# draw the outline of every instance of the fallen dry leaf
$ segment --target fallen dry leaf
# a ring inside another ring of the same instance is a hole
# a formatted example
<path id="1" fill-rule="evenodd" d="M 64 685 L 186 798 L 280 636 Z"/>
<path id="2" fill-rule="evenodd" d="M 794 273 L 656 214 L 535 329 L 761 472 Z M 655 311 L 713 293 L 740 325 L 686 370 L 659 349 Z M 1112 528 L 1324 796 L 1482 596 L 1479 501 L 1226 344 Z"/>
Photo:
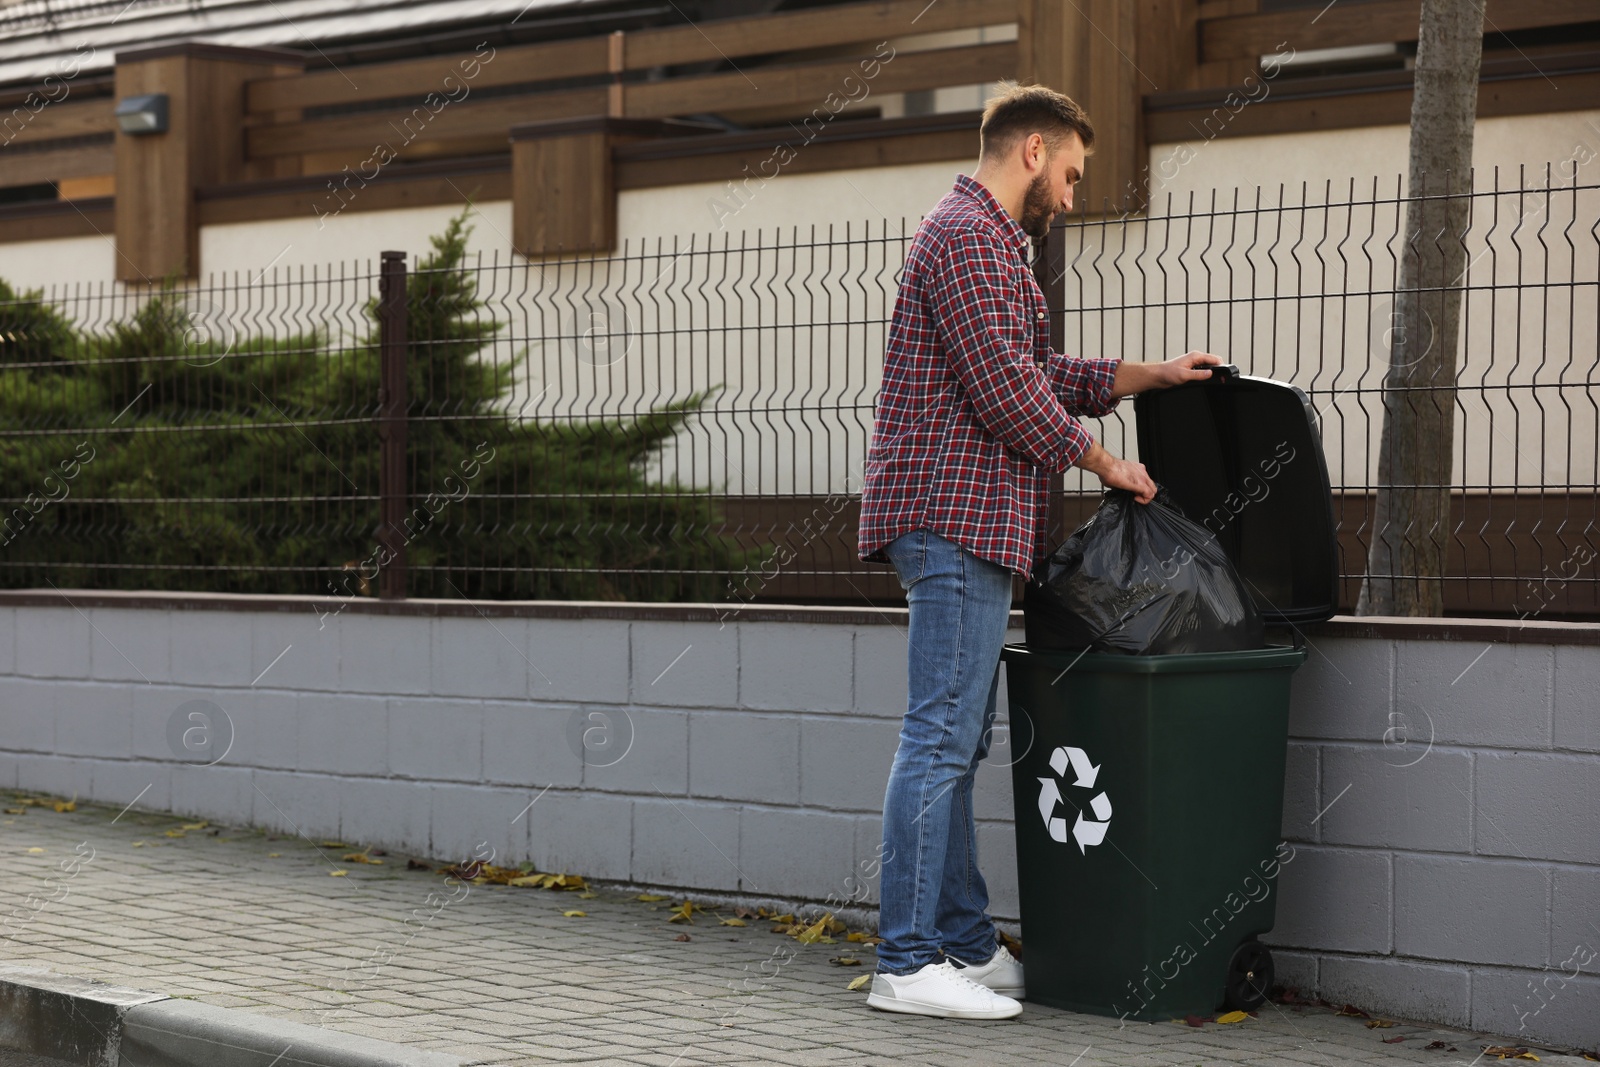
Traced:
<path id="1" fill-rule="evenodd" d="M 281 853 L 273 852 L 268 854 L 268 858 L 281 858 Z"/>
<path id="2" fill-rule="evenodd" d="M 1404 1034 L 1390 1038 L 1382 1039 L 1383 1043 L 1390 1044 L 1397 1044 L 1406 1040 Z"/>
<path id="3" fill-rule="evenodd" d="M 1539 1057 L 1526 1048 L 1519 1046 L 1496 1046 L 1492 1045 L 1483 1047 L 1483 1054 L 1501 1059 L 1525 1059 L 1540 1062 Z"/>
<path id="4" fill-rule="evenodd" d="M 4 809 L 4 814 L 11 815 L 26 815 L 26 808 L 18 808 L 8 808 Z"/>
<path id="5" fill-rule="evenodd" d="M 1220 1024 L 1232 1024 L 1244 1021 L 1249 1017 L 1248 1013 L 1241 1011 L 1232 1011 L 1217 1017 L 1214 1021 Z"/>
<path id="6" fill-rule="evenodd" d="M 872 980 L 872 974 L 863 974 L 854 979 L 848 984 L 847 989 L 852 991 L 856 991 L 862 989 Z"/>
<path id="7" fill-rule="evenodd" d="M 181 838 L 186 836 L 186 831 L 179 829 L 171 829 L 164 831 L 164 835 L 170 838 Z"/>
<path id="8" fill-rule="evenodd" d="M 336 869 L 330 872 L 330 877 L 343 877 L 347 876 L 348 872 L 342 869 Z"/>
<path id="9" fill-rule="evenodd" d="M 598 894 L 590 890 L 586 890 L 578 894 L 578 899 L 594 899 L 598 897 Z"/>
<path id="10" fill-rule="evenodd" d="M 65 801 L 56 801 L 54 804 L 54 810 L 58 813 L 74 812 L 76 809 L 75 797 L 74 799 Z"/>
<path id="11" fill-rule="evenodd" d="M 719 920 L 721 925 L 733 927 L 744 927 L 748 924 L 741 918 L 727 918 Z"/>
<path id="12" fill-rule="evenodd" d="M 374 865 L 382 865 L 384 861 L 381 859 L 373 858 L 368 852 L 353 852 L 344 855 L 341 859 L 345 862 Z"/>
<path id="13" fill-rule="evenodd" d="M 1446 1042 L 1442 1040 L 1434 1040 L 1423 1048 L 1430 1050 L 1436 1050 L 1459 1051 L 1453 1046 L 1448 1046 Z"/>
<path id="14" fill-rule="evenodd" d="M 41 854 L 46 851 L 44 848 L 35 846 L 36 847 L 31 847 L 26 850 L 28 854 Z"/>
<path id="15" fill-rule="evenodd" d="M 562 913 L 564 917 L 571 918 L 587 917 L 584 911 L 574 909 L 565 911 Z"/>
<path id="16" fill-rule="evenodd" d="M 1395 1021 L 1378 1018 L 1371 1018 L 1364 1024 L 1368 1029 L 1383 1028 L 1391 1028 L 1396 1025 Z"/>
<path id="17" fill-rule="evenodd" d="M 830 958 L 829 962 L 841 966 L 858 966 L 862 963 L 858 958 L 841 956 Z"/>
<path id="18" fill-rule="evenodd" d="M 1209 1019 L 1205 1017 L 1194 1015 L 1186 1015 L 1184 1021 L 1189 1027 L 1202 1028 Z"/>
<path id="19" fill-rule="evenodd" d="M 341 841 L 329 840 L 324 840 L 319 843 L 321 847 L 332 848 L 345 848 L 350 846 Z"/>
<path id="20" fill-rule="evenodd" d="M 146 842 L 141 840 L 133 843 L 131 847 L 144 847 L 146 844 Z"/>
<path id="21" fill-rule="evenodd" d="M 735 917 L 743 919 L 748 919 L 760 917 L 758 910 L 753 910 L 744 906 L 737 906 L 733 909 Z"/>
<path id="22" fill-rule="evenodd" d="M 672 939 L 676 942 L 688 942 L 692 940 L 690 935 L 686 933 L 681 933 Z"/>
<path id="23" fill-rule="evenodd" d="M 432 869 L 429 865 L 421 862 L 413 858 L 407 860 L 407 870 L 414 870 L 431 871 Z"/>
<path id="24" fill-rule="evenodd" d="M 823 942 L 825 938 L 825 933 L 832 918 L 830 913 L 792 936 L 802 944 L 811 944 Z"/>
<path id="25" fill-rule="evenodd" d="M 680 908 L 676 909 L 667 921 L 670 923 L 684 923 L 693 924 L 693 918 L 692 918 L 694 907 L 692 902 L 685 900 Z"/>
<path id="26" fill-rule="evenodd" d="M 470 882 L 477 879 L 484 865 L 479 861 L 474 860 L 455 864 L 441 868 L 439 872 L 461 881 Z"/>
<path id="27" fill-rule="evenodd" d="M 209 825 L 208 821 L 203 820 L 198 822 L 189 824 L 183 824 L 181 828 L 184 830 L 196 831 L 206 829 Z"/>
<path id="28" fill-rule="evenodd" d="M 661 902 L 669 899 L 667 895 L 645 893 L 634 897 L 637 901 L 649 903 Z"/>
<path id="29" fill-rule="evenodd" d="M 481 880 L 480 884 L 509 885 L 524 877 L 524 872 L 519 868 L 500 867 L 491 864 L 478 862 L 475 871 L 470 880 Z"/>
<path id="30" fill-rule="evenodd" d="M 1346 1004 L 1335 1013 L 1337 1016 L 1345 1016 L 1361 1018 L 1369 1018 L 1369 1014 L 1352 1005 Z"/>

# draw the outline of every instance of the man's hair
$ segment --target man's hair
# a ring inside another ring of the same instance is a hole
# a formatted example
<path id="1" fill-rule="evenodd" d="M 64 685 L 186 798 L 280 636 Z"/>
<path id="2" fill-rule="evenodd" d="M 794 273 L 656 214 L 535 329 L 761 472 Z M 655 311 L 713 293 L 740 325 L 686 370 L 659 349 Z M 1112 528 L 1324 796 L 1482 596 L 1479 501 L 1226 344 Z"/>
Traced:
<path id="1" fill-rule="evenodd" d="M 1043 85 L 1005 85 L 987 103 L 983 115 L 980 133 L 980 155 L 987 157 L 1003 152 L 1020 139 L 1037 132 L 1044 140 L 1048 153 L 1053 155 L 1069 134 L 1076 134 L 1087 153 L 1092 149 L 1095 134 L 1087 114 L 1074 100 Z"/>

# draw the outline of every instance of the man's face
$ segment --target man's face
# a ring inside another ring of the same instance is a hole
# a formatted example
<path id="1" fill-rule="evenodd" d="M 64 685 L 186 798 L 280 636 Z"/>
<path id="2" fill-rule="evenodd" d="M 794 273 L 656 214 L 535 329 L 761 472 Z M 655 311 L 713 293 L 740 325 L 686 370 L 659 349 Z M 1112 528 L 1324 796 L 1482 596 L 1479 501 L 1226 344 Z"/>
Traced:
<path id="1" fill-rule="evenodd" d="M 1027 189 L 1019 223 L 1030 238 L 1043 239 L 1056 215 L 1070 211 L 1073 203 L 1073 187 L 1082 176 L 1086 155 L 1081 142 L 1076 134 L 1068 134 L 1052 155 L 1041 140 L 1036 143 L 1031 136 L 1024 145 L 1025 165 L 1035 172 Z"/>

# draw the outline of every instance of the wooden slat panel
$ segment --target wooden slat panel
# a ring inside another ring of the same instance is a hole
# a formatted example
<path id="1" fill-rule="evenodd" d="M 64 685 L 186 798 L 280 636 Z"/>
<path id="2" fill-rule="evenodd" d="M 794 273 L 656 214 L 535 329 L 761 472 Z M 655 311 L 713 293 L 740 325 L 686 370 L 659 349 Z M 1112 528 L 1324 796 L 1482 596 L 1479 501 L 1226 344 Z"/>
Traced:
<path id="1" fill-rule="evenodd" d="M 640 31 L 626 35 L 624 65 L 629 70 L 802 49 L 843 45 L 890 37 L 1015 22 L 1016 0 L 891 0 L 755 17 L 717 20 Z M 476 76 L 465 80 L 455 65 L 473 54 L 447 55 L 251 82 L 247 89 L 247 110 L 255 115 L 279 110 L 405 97 L 442 89 L 444 78 L 452 74 L 474 88 L 605 74 L 608 69 L 608 38 L 598 36 L 497 49 L 487 63 L 480 62 Z"/>
<path id="2" fill-rule="evenodd" d="M 198 230 L 194 223 L 190 155 L 193 138 L 205 136 L 194 121 L 206 102 L 193 100 L 188 75 L 189 59 L 181 54 L 141 61 L 120 63 L 116 70 L 117 98 L 164 91 L 169 97 L 169 131 L 153 136 L 118 135 L 116 147 L 116 279 L 129 283 L 154 283 L 169 275 L 186 276 L 198 266 Z"/>
<path id="3" fill-rule="evenodd" d="M 108 97 L 79 102 L 69 100 L 48 104 L 35 113 L 20 105 L 9 111 L 0 111 L 0 144 L 16 145 L 112 132 L 116 128 L 112 115 L 114 104 Z"/>
<path id="4" fill-rule="evenodd" d="M 1220 137 L 1255 136 L 1283 133 L 1367 127 L 1409 123 L 1412 93 L 1409 88 L 1314 98 L 1262 100 L 1230 116 L 1227 108 L 1221 106 L 1148 112 L 1146 116 L 1147 137 L 1151 144 L 1205 141 Z"/>
<path id="5" fill-rule="evenodd" d="M 446 204 L 461 205 L 470 194 L 478 203 L 510 199 L 509 162 L 503 170 L 454 175 L 385 176 L 360 191 L 341 211 L 354 213 Z M 288 188 L 281 192 L 254 190 L 237 196 L 210 195 L 199 201 L 200 224 L 209 225 L 311 216 L 318 205 L 326 212 L 331 199 L 325 185 L 308 186 L 304 181 L 293 179 L 283 182 Z"/>
<path id="6" fill-rule="evenodd" d="M 842 45 L 901 36 L 1015 22 L 1018 0 L 894 0 L 886 2 L 841 6 L 646 30 L 628 34 L 625 41 L 625 65 L 628 70 L 793 50 Z"/>
<path id="7" fill-rule="evenodd" d="M 286 109 L 422 96 L 431 91 L 459 95 L 458 82 L 472 89 L 604 73 L 606 69 L 606 38 L 597 37 L 497 49 L 486 63 L 478 59 L 476 75 L 468 79 L 458 64 L 476 59 L 475 53 L 469 52 L 351 68 L 345 74 L 337 70 L 313 72 L 288 78 L 270 78 L 253 81 L 246 88 L 246 110 L 254 115 Z M 457 79 L 447 91 L 443 81 L 448 75 Z"/>
<path id="8" fill-rule="evenodd" d="M 612 137 L 602 130 L 512 142 L 513 246 L 518 253 L 531 257 L 563 253 L 610 252 L 616 245 L 616 202 L 611 155 Z"/>
<path id="9" fill-rule="evenodd" d="M 0 186 L 24 185 L 57 180 L 110 174 L 115 168 L 113 143 L 107 142 L 102 144 L 77 145 L 56 149 L 8 152 L 0 148 Z"/>
<path id="10" fill-rule="evenodd" d="M 386 111 L 255 128 L 247 131 L 247 150 L 250 158 L 349 150 L 351 167 L 370 156 L 378 144 L 385 144 L 404 154 L 407 134 L 404 120 L 413 117 L 412 129 L 421 128 L 420 138 L 432 142 L 493 136 L 503 147 L 509 127 L 515 123 L 604 113 L 607 90 L 599 87 L 522 96 L 450 104 L 421 125 L 414 115 L 419 109 Z"/>
<path id="11" fill-rule="evenodd" d="M 88 236 L 109 236 L 114 229 L 113 204 L 111 197 L 70 203 L 54 202 L 0 207 L 0 242 L 16 242 Z"/>
<path id="12" fill-rule="evenodd" d="M 297 173 L 298 167 L 287 167 L 288 160 L 270 161 L 252 161 L 246 152 L 245 133 L 239 110 L 245 87 L 264 71 L 286 74 L 287 69 L 246 62 L 231 62 L 210 58 L 195 58 L 190 61 L 190 90 L 197 110 L 192 119 L 197 129 L 205 128 L 204 136 L 196 138 L 191 146 L 192 182 L 198 186 L 230 181 L 251 180 Z"/>
<path id="13" fill-rule="evenodd" d="M 979 151 L 978 131 L 975 123 L 971 129 L 941 131 L 830 143 L 819 139 L 782 167 L 783 175 L 826 172 L 836 170 L 947 161 L 975 162 Z M 721 153 L 662 159 L 617 160 L 616 167 L 616 187 L 620 190 L 709 181 L 740 181 L 752 174 L 761 174 L 760 165 L 772 156 L 775 146 Z M 854 216 L 866 217 L 875 213 L 871 205 L 862 200 Z M 708 227 L 716 222 L 716 214 L 708 212 L 706 219 Z"/>
<path id="14" fill-rule="evenodd" d="M 900 54 L 880 64 L 878 76 L 868 81 L 862 77 L 859 59 L 790 66 L 754 68 L 747 75 L 733 72 L 630 86 L 625 97 L 627 117 L 656 118 L 723 110 L 733 103 L 821 108 L 830 92 L 845 96 L 844 78 L 851 77 L 870 86 L 872 93 L 896 92 L 994 81 L 1015 76 L 1017 69 L 1017 47 L 1013 42 Z M 758 89 L 751 91 L 752 80 Z"/>
<path id="15" fill-rule="evenodd" d="M 1199 0 L 1198 15 L 1201 19 L 1210 19 L 1233 16 L 1259 13 L 1259 0 Z"/>
<path id="16" fill-rule="evenodd" d="M 1196 142 L 1220 137 L 1259 136 L 1295 132 L 1409 124 L 1413 89 L 1407 83 L 1374 89 L 1361 86 L 1368 76 L 1351 76 L 1352 92 L 1327 92 L 1299 97 L 1277 95 L 1246 107 L 1231 116 L 1217 99 L 1191 107 L 1150 109 L 1145 116 L 1150 143 Z M 1600 72 L 1554 73 L 1561 88 L 1555 90 L 1544 76 L 1531 71 L 1523 77 L 1486 80 L 1479 86 L 1478 117 L 1512 116 L 1600 108 Z M 1409 82 L 1404 75 L 1388 75 L 1395 82 Z"/>
<path id="17" fill-rule="evenodd" d="M 1202 60 L 1251 59 L 1276 52 L 1283 43 L 1300 50 L 1417 40 L 1421 6 L 1414 0 L 1379 0 L 1375 2 L 1333 4 L 1318 17 L 1308 9 L 1207 20 L 1200 24 Z M 1594 0 L 1488 0 L 1484 27 L 1492 33 L 1593 21 L 1599 16 Z"/>
<path id="18" fill-rule="evenodd" d="M 1138 130 L 1142 91 L 1150 91 L 1150 82 L 1131 59 L 1137 48 L 1136 7 L 1121 0 L 1078 0 L 1067 6 L 1052 0 L 1026 0 L 1019 27 L 1021 81 L 1043 84 L 1073 97 L 1088 112 L 1096 131 L 1095 154 L 1086 165 L 1084 178 L 1075 190 L 1075 211 L 1100 215 L 1109 203 L 1114 213 L 1139 189 L 1143 158 L 1138 152 Z"/>

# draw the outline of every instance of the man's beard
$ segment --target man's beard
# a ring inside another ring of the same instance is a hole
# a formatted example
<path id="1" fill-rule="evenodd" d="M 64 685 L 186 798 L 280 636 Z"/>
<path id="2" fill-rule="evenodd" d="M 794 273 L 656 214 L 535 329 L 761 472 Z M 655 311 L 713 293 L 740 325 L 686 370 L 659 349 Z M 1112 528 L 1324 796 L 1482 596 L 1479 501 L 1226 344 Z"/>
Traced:
<path id="1" fill-rule="evenodd" d="M 1026 192 L 1021 214 L 1020 227 L 1032 238 L 1041 240 L 1047 237 L 1051 222 L 1057 210 L 1057 206 L 1052 195 L 1047 177 L 1041 174 L 1031 181 Z"/>

